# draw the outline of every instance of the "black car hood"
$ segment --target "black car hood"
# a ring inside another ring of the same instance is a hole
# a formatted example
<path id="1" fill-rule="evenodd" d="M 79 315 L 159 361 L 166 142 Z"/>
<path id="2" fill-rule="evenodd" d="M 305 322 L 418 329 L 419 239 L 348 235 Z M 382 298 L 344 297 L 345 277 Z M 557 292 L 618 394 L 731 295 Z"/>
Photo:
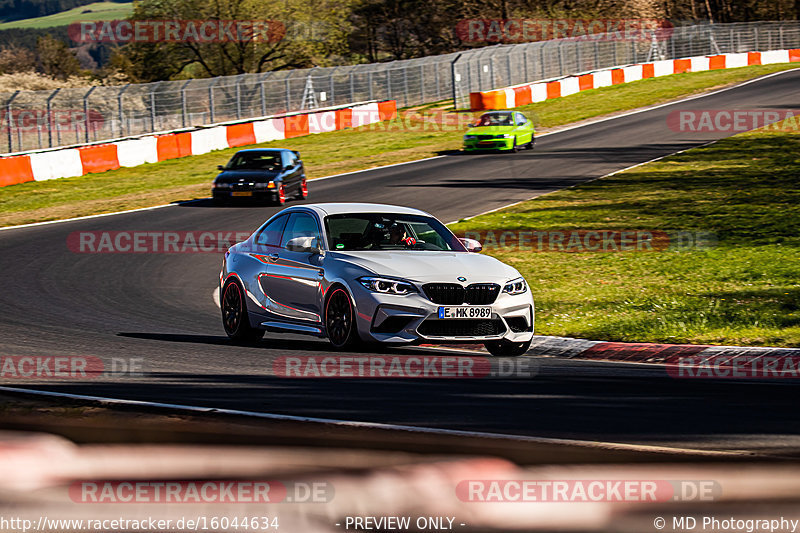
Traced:
<path id="1" fill-rule="evenodd" d="M 269 182 L 281 175 L 281 172 L 276 171 L 254 170 L 229 170 L 221 172 L 216 178 L 215 181 L 228 183 L 233 182 L 237 182 L 241 179 L 247 182 Z"/>

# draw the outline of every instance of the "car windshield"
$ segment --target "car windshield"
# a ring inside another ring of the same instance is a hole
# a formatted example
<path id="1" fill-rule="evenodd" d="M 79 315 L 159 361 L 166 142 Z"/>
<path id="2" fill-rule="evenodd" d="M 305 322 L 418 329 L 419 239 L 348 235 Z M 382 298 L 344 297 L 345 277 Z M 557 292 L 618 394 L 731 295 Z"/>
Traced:
<path id="1" fill-rule="evenodd" d="M 488 113 L 481 116 L 476 126 L 509 126 L 513 124 L 511 115 L 507 113 Z"/>
<path id="2" fill-rule="evenodd" d="M 328 241 L 332 250 L 336 251 L 419 250 L 444 251 L 467 251 L 460 241 L 442 224 L 434 218 L 425 216 L 388 213 L 355 213 L 347 214 L 331 215 L 325 218 L 325 223 Z"/>
<path id="3" fill-rule="evenodd" d="M 234 155 L 225 168 L 231 170 L 258 170 L 279 171 L 281 168 L 281 158 L 279 152 L 241 152 Z"/>

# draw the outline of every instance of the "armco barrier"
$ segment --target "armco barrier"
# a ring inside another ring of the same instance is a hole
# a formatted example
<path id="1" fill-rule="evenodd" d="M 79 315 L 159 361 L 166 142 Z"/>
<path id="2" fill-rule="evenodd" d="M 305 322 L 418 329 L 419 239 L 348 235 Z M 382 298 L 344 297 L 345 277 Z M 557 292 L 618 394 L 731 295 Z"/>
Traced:
<path id="1" fill-rule="evenodd" d="M 393 119 L 397 116 L 396 100 L 355 105 L 349 107 L 232 124 L 218 125 L 187 131 L 147 136 L 108 143 L 96 144 L 9 156 L 0 158 L 0 186 L 78 176 L 188 156 L 204 154 L 216 150 L 249 145 L 360 126 Z"/>
<path id="2" fill-rule="evenodd" d="M 473 111 L 514 108 L 519 106 L 565 96 L 586 90 L 649 78 L 687 72 L 693 72 L 777 63 L 800 62 L 800 49 L 736 53 L 658 61 L 648 63 L 617 67 L 559 79 L 493 90 L 470 93 L 470 106 Z"/>

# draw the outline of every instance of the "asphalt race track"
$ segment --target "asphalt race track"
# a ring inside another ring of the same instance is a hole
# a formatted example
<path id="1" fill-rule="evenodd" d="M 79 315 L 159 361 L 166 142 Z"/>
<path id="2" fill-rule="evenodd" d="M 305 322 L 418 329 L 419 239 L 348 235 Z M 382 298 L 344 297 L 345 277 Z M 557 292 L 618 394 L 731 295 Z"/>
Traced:
<path id="1" fill-rule="evenodd" d="M 67 249 L 67 235 L 79 231 L 251 231 L 277 209 L 269 206 L 215 207 L 204 201 L 160 209 L 0 231 L 0 267 L 7 277 L 0 295 L 2 355 L 67 355 L 144 358 L 145 377 L 116 380 L 54 381 L 24 385 L 41 390 L 329 418 L 517 434 L 725 449 L 767 449 L 792 454 L 800 442 L 796 411 L 796 383 L 674 380 L 660 367 L 543 359 L 536 378 L 452 380 L 294 380 L 272 376 L 272 361 L 283 355 L 328 354 L 327 340 L 269 334 L 258 347 L 236 347 L 228 342 L 211 295 L 218 279 L 221 254 L 76 254 Z M 311 182 L 309 202 L 360 201 L 395 203 L 424 209 L 449 222 L 572 185 L 670 153 L 696 146 L 726 135 L 681 133 L 668 129 L 666 117 L 673 110 L 728 109 L 775 110 L 800 108 L 800 69 L 711 95 L 540 137 L 535 150 L 514 154 L 454 155 Z M 388 350 L 388 354 L 433 353 L 424 347 Z M 4 385 L 17 386 L 23 383 L 4 379 Z M 209 167 L 209 184 L 215 169 Z"/>

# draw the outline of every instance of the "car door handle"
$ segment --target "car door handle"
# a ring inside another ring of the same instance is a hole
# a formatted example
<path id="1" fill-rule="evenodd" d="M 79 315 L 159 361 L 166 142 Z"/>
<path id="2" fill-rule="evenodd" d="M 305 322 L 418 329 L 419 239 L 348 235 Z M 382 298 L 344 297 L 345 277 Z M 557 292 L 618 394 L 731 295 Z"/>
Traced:
<path id="1" fill-rule="evenodd" d="M 271 261 L 276 261 L 279 259 L 279 255 L 275 253 L 276 254 L 271 254 L 268 256 Z"/>

